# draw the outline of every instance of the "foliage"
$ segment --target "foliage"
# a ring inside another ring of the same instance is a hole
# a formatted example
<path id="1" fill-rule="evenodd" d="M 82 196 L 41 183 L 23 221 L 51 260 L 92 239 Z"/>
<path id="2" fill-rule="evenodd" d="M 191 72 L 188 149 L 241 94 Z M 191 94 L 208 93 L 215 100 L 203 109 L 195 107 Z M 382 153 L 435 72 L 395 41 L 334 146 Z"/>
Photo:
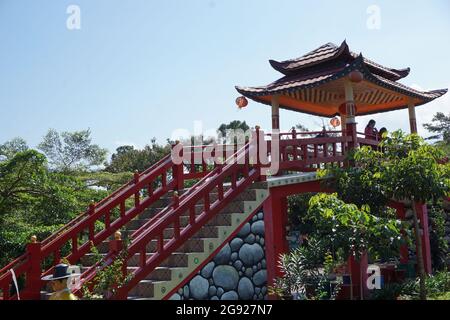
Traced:
<path id="1" fill-rule="evenodd" d="M 5 264 L 14 257 L 23 253 L 25 245 L 29 240 L 31 235 L 36 235 L 40 240 L 45 238 L 86 209 L 91 200 L 98 201 L 106 196 L 106 192 L 89 188 L 75 176 L 68 176 L 58 172 L 52 172 L 48 170 L 45 156 L 34 150 L 29 150 L 15 154 L 11 159 L 0 162 L 0 265 Z"/>
<path id="2" fill-rule="evenodd" d="M 150 166 L 158 161 L 171 152 L 170 144 L 162 145 L 157 144 L 155 139 L 151 139 L 151 145 L 147 145 L 141 150 L 136 149 L 132 146 L 122 146 L 117 148 L 115 153 L 111 156 L 111 162 L 106 166 L 105 171 L 113 173 L 133 172 L 137 171 L 141 172 L 145 170 Z"/>
<path id="3" fill-rule="evenodd" d="M 299 123 L 295 125 L 295 129 L 301 132 L 308 132 L 310 131 L 309 128 L 308 128 L 304 125 Z"/>
<path id="4" fill-rule="evenodd" d="M 247 132 L 250 128 L 246 123 L 245 121 L 242 122 L 238 120 L 234 120 L 227 124 L 221 124 L 217 130 L 217 131 L 223 139 L 224 144 L 225 143 L 235 143 L 239 140 L 235 137 L 234 136 L 236 130 L 242 130 L 243 133 Z M 233 136 L 234 138 L 233 141 L 230 140 Z"/>
<path id="5" fill-rule="evenodd" d="M 269 288 L 269 293 L 276 295 L 283 299 L 290 299 L 293 297 L 296 299 L 318 300 L 329 299 L 334 299 L 339 289 L 339 284 L 332 290 L 332 284 L 328 273 L 322 267 L 327 254 L 324 245 L 320 241 L 312 239 L 308 247 L 301 247 L 296 249 L 290 253 L 286 254 L 280 256 L 280 268 L 284 277 L 275 279 L 274 286 Z"/>
<path id="6" fill-rule="evenodd" d="M 401 283 L 394 283 L 386 284 L 382 289 L 374 290 L 371 294 L 371 299 L 376 300 L 393 300 L 397 299 L 404 300 L 415 300 L 420 299 L 420 281 L 418 277 L 417 279 L 408 280 Z M 442 300 L 446 300 L 450 299 L 450 272 L 439 272 L 425 279 L 425 287 L 430 299 Z"/>
<path id="7" fill-rule="evenodd" d="M 288 214 L 289 224 L 293 230 L 300 231 L 301 234 L 311 234 L 315 232 L 315 227 L 313 222 L 310 217 L 307 213 L 310 199 L 314 194 L 312 193 L 305 193 L 288 197 Z"/>
<path id="8" fill-rule="evenodd" d="M 103 164 L 106 159 L 107 151 L 108 150 L 100 148 L 97 144 L 92 144 L 91 133 L 89 129 L 80 131 L 70 132 L 62 132 L 60 135 L 55 129 L 50 129 L 44 137 L 42 142 L 38 145 L 38 149 L 42 151 L 47 156 L 51 168 L 57 171 L 67 173 L 72 173 L 76 171 L 86 171 Z"/>
<path id="9" fill-rule="evenodd" d="M 29 148 L 25 140 L 19 137 L 16 137 L 9 141 L 5 142 L 5 143 L 0 145 L 0 161 L 3 160 L 1 159 L 6 160 L 10 159 L 15 155 L 20 152 L 23 152 L 29 149 Z"/>
<path id="10" fill-rule="evenodd" d="M 402 296 L 409 296 L 416 293 L 416 285 L 415 281 L 406 281 L 402 283 L 389 283 L 384 285 L 381 289 L 377 289 L 372 291 L 369 300 L 395 300 Z"/>
<path id="11" fill-rule="evenodd" d="M 97 171 L 93 172 L 83 172 L 78 174 L 76 177 L 88 187 L 103 189 L 109 191 L 113 191 L 117 189 L 123 185 L 129 182 L 133 177 L 133 172 L 122 172 L 114 173 L 103 171 Z"/>
<path id="12" fill-rule="evenodd" d="M 429 300 L 443 300 L 447 301 L 450 300 L 450 291 L 448 292 L 447 292 L 437 295 L 429 297 Z"/>
<path id="13" fill-rule="evenodd" d="M 388 198 L 382 186 L 381 176 L 379 173 L 379 163 L 378 154 L 368 147 L 364 147 L 351 156 L 360 159 L 357 166 L 351 166 L 344 169 L 337 167 L 328 168 L 318 173 L 322 176 L 327 175 L 333 177 L 330 179 L 325 179 L 324 184 L 336 191 L 340 199 L 347 203 L 352 203 L 358 206 L 368 205 L 373 213 L 378 216 L 387 216 L 388 214 L 386 207 L 388 202 Z"/>
<path id="14" fill-rule="evenodd" d="M 19 152 L 11 159 L 0 163 L 0 224 L 9 211 L 24 205 L 30 202 L 30 198 L 41 195 L 45 192 L 41 187 L 46 181 L 46 160 L 43 155 L 33 150 L 29 151 Z"/>
<path id="15" fill-rule="evenodd" d="M 432 264 L 435 270 L 443 270 L 447 268 L 448 249 L 449 249 L 447 240 L 445 239 L 446 235 L 445 228 L 446 214 L 441 205 L 440 204 L 428 205 L 428 212 L 429 222 L 431 226 L 430 235 L 430 246 L 431 250 Z"/>
<path id="16" fill-rule="evenodd" d="M 357 150 L 351 155 L 349 160 L 356 162 L 356 168 L 336 168 L 327 170 L 326 174 L 333 174 L 336 178 L 334 182 L 340 196 L 347 201 L 358 205 L 367 204 L 376 212 L 375 208 L 385 205 L 388 199 L 408 199 L 412 197 L 417 201 L 425 202 L 433 200 L 438 200 L 450 192 L 450 164 L 439 163 L 444 154 L 437 148 L 426 143 L 417 134 L 407 135 L 400 131 L 395 131 L 381 142 L 382 152 L 365 146 Z"/>
<path id="17" fill-rule="evenodd" d="M 442 151 L 424 142 L 424 140 L 415 134 L 405 136 L 401 131 L 396 131 L 389 137 L 383 140 L 382 145 L 384 152 L 377 155 L 381 164 L 379 172 L 382 182 L 388 196 L 395 199 L 413 199 L 420 202 L 437 201 L 446 195 L 450 193 L 450 164 L 441 164 L 440 160 L 443 156 Z M 356 160 L 364 160 L 364 158 L 358 159 Z"/>
<path id="18" fill-rule="evenodd" d="M 38 226 L 26 223 L 21 220 L 8 222 L 0 227 L 0 266 L 5 265 L 12 260 L 23 253 L 25 250 L 26 243 L 28 243 L 31 236 L 36 235 L 40 239 L 44 239 L 59 229 L 61 225 L 42 226 Z"/>
<path id="19" fill-rule="evenodd" d="M 118 288 L 119 288 L 128 281 L 130 277 L 129 275 L 125 276 L 123 274 L 123 269 L 127 252 L 126 247 L 121 253 L 118 258 L 114 260 L 111 264 L 103 268 L 99 267 L 93 280 L 84 284 L 82 288 L 83 299 L 88 300 L 95 300 L 108 299 L 115 294 Z M 90 249 L 94 256 L 96 262 L 102 261 L 103 257 L 98 251 L 96 247 L 94 246 Z"/>
<path id="20" fill-rule="evenodd" d="M 450 272 L 446 271 L 442 271 L 426 278 L 425 283 L 426 291 L 430 299 L 435 299 L 439 300 L 449 296 L 450 290 Z M 415 300 L 420 299 L 420 283 L 419 279 L 413 279 L 415 280 L 405 282 L 403 285 L 403 288 L 401 292 L 401 299 Z"/>
<path id="21" fill-rule="evenodd" d="M 427 138 L 430 139 L 437 139 L 441 138 L 446 144 L 450 144 L 450 113 L 447 117 L 444 113 L 440 112 L 437 112 L 434 116 L 432 120 L 433 123 L 424 124 L 424 127 L 429 131 L 436 134 L 434 136 Z"/>
<path id="22" fill-rule="evenodd" d="M 382 141 L 380 150 L 374 150 L 368 147 L 362 147 L 350 155 L 349 161 L 353 161 L 357 164 L 355 168 L 336 168 L 327 170 L 321 174 L 333 174 L 335 178 L 332 183 L 336 186 L 340 197 L 346 201 L 361 205 L 368 204 L 374 214 L 381 217 L 389 217 L 389 212 L 384 209 L 388 199 L 407 200 L 413 199 L 417 202 L 435 202 L 439 200 L 450 192 L 450 163 L 445 164 L 440 161 L 443 156 L 442 151 L 426 142 L 415 134 L 407 135 L 400 131 L 396 131 Z"/>
<path id="23" fill-rule="evenodd" d="M 358 258 L 366 251 L 373 257 L 390 255 L 394 256 L 397 253 L 402 242 L 400 235 L 401 222 L 393 219 L 378 217 L 370 213 L 370 209 L 367 205 L 359 208 L 354 204 L 348 204 L 338 198 L 336 194 L 317 194 L 311 198 L 308 213 L 314 221 L 318 232 L 322 238 L 326 239 L 330 242 L 330 246 L 336 250 L 341 249 L 346 257 L 353 253 Z"/>

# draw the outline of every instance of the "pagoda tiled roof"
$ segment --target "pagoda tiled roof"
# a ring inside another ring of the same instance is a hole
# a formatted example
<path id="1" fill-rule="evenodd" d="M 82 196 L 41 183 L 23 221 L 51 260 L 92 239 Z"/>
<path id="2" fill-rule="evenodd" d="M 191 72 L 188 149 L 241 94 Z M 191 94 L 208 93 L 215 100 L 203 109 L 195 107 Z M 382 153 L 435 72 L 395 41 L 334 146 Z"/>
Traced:
<path id="1" fill-rule="evenodd" d="M 415 106 L 427 103 L 445 94 L 447 89 L 427 91 L 419 91 L 394 80 L 384 77 L 385 73 L 380 72 L 378 65 L 365 58 L 360 54 L 353 59 L 324 62 L 324 60 L 329 59 L 338 54 L 334 48 L 328 44 L 302 57 L 306 58 L 282 62 L 287 69 L 291 63 L 293 68 L 303 67 L 299 71 L 290 73 L 269 85 L 256 87 L 236 87 L 237 91 L 252 100 L 266 104 L 270 104 L 269 96 L 282 95 L 291 99 L 280 103 L 281 108 L 299 111 L 322 116 L 331 116 L 335 114 L 338 106 L 324 107 L 330 102 L 326 99 L 343 99 L 334 93 L 330 93 L 323 89 L 324 85 L 330 84 L 334 81 L 338 81 L 346 77 L 353 71 L 360 71 L 363 75 L 365 86 L 370 86 L 370 92 L 362 94 L 357 98 L 367 106 L 360 109 L 359 115 L 370 114 L 406 108 L 404 96 L 415 99 Z M 312 68 L 304 68 L 307 63 L 310 67 L 313 60 L 322 62 L 321 64 L 317 64 Z M 308 102 L 308 106 L 303 106 L 301 101 Z M 385 69 L 391 72 L 397 72 L 392 69 Z M 292 99 L 299 101 L 292 104 Z M 317 108 L 312 107 L 317 104 Z"/>
<path id="2" fill-rule="evenodd" d="M 283 61 L 279 62 L 274 60 L 269 61 L 274 69 L 286 75 L 292 75 L 330 62 L 334 63 L 341 62 L 352 62 L 360 55 L 350 50 L 345 40 L 339 47 L 333 43 L 328 43 L 298 58 Z M 364 62 L 371 71 L 384 77 L 391 80 L 398 80 L 405 77 L 409 74 L 410 68 L 398 69 L 389 68 L 366 58 L 364 58 Z"/>

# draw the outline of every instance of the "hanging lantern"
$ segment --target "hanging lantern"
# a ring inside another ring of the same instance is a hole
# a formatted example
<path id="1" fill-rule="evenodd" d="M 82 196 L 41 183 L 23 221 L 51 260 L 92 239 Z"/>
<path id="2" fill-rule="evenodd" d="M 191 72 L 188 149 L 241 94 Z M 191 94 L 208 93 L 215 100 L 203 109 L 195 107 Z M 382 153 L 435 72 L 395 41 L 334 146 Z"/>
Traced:
<path id="1" fill-rule="evenodd" d="M 355 70 L 351 72 L 350 71 L 349 77 L 350 81 L 356 83 L 358 83 L 362 81 L 364 77 L 362 73 L 360 71 L 356 70 Z"/>
<path id="2" fill-rule="evenodd" d="M 339 119 L 340 118 L 335 117 L 331 119 L 330 122 L 331 126 L 334 128 L 338 127 L 338 125 L 339 127 L 341 123 Z"/>
<path id="3" fill-rule="evenodd" d="M 245 108 L 248 104 L 248 100 L 243 96 L 236 98 L 236 105 L 237 105 L 239 109 Z"/>

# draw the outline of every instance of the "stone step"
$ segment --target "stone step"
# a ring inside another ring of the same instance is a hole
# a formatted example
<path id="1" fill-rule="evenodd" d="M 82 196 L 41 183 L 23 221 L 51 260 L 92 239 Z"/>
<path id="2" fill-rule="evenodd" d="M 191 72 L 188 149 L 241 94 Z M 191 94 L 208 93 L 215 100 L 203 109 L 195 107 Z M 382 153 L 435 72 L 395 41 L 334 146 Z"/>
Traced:
<path id="1" fill-rule="evenodd" d="M 171 254 L 159 267 L 186 267 L 188 262 L 188 257 L 186 253 L 177 252 Z M 83 267 L 88 267 L 92 265 L 97 262 L 94 255 L 90 253 L 83 256 L 80 260 L 80 262 Z M 129 259 L 127 266 L 132 267 L 138 267 L 140 263 L 140 254 L 138 253 Z M 146 254 L 147 259 L 151 257 L 153 253 L 150 252 Z M 106 254 L 101 254 L 102 257 L 106 256 Z"/>
<path id="2" fill-rule="evenodd" d="M 213 217 L 205 226 L 207 227 L 214 226 L 231 226 L 232 213 L 223 213 L 221 212 Z M 149 220 L 142 220 L 133 223 L 130 227 L 130 229 L 125 230 L 125 234 L 124 237 L 132 235 L 137 229 L 131 227 L 140 227 Z M 190 220 L 189 216 L 180 216 L 180 227 L 182 228 L 188 225 Z M 164 238 L 171 238 L 173 235 L 173 233 L 167 234 L 165 233 Z M 169 229 L 173 228 L 167 228 L 165 232 Z M 235 213 L 235 211 L 229 210 Z M 243 204 L 242 207 L 243 210 Z"/>
<path id="3" fill-rule="evenodd" d="M 237 210 L 229 208 L 236 208 L 236 203 L 242 203 L 242 201 L 252 201 L 256 200 L 256 194 L 254 190 L 247 190 L 235 197 L 230 203 L 225 210 Z M 166 206 L 158 206 L 154 205 L 149 208 L 145 209 L 139 216 L 138 214 L 138 219 L 146 220 L 144 219 L 150 219 L 163 210 L 166 209 Z M 196 212 L 199 213 L 204 209 L 203 200 L 196 203 Z M 217 194 L 210 194 L 210 203 L 217 200 Z M 189 211 L 186 211 L 180 215 L 189 215 Z M 223 211 L 230 213 L 243 211 L 241 210 L 239 211 Z"/>
<path id="4" fill-rule="evenodd" d="M 153 297 L 154 293 L 154 289 L 155 281 L 151 280 L 142 280 L 132 289 L 130 290 L 129 295 L 137 297 L 142 297 L 149 298 Z"/>
<path id="5" fill-rule="evenodd" d="M 204 248 L 204 242 L 202 238 L 191 238 L 193 239 L 188 239 L 178 250 L 177 248 L 177 252 L 182 252 L 186 253 L 193 252 L 203 252 Z M 99 253 L 105 254 L 109 252 L 109 243 L 105 241 L 98 246 L 97 247 Z M 155 252 L 157 247 L 157 240 L 153 240 L 151 241 L 150 241 L 146 248 L 147 252 Z M 166 243 L 171 240 L 169 239 L 165 239 L 165 243 Z"/>
<path id="6" fill-rule="evenodd" d="M 218 227 L 216 226 L 204 226 L 191 238 L 214 238 L 218 237 Z M 164 231 L 164 237 L 165 239 L 169 239 L 173 238 L 174 234 L 174 228 L 166 228 Z M 132 234 L 137 230 L 127 230 L 121 233 L 123 235 L 127 236 Z"/>

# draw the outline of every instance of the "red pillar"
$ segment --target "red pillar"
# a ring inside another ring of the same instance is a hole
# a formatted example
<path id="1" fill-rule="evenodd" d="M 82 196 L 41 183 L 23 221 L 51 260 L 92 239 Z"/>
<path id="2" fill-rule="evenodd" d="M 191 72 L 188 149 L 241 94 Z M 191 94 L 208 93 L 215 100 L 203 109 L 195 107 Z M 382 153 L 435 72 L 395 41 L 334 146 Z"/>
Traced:
<path id="1" fill-rule="evenodd" d="M 367 282 L 368 274 L 367 276 L 368 264 L 368 256 L 366 251 L 361 256 L 358 261 L 352 254 L 348 259 L 348 264 L 349 272 L 351 276 L 352 285 L 353 289 L 352 296 L 353 294 L 353 299 L 361 299 L 361 289 L 362 291 L 362 298 L 367 297 L 368 293 Z"/>
<path id="2" fill-rule="evenodd" d="M 406 211 L 405 206 L 403 203 L 399 202 L 391 202 L 389 206 L 395 209 L 397 214 L 397 218 L 401 220 L 405 220 L 406 216 Z M 409 259 L 409 253 L 407 244 L 404 244 L 400 246 L 400 263 L 404 264 L 408 263 Z M 402 228 L 401 233 L 404 238 L 406 237 L 406 231 Z"/>
<path id="3" fill-rule="evenodd" d="M 268 286 L 272 286 L 275 278 L 282 276 L 278 263 L 280 254 L 288 252 L 288 244 L 286 238 L 287 208 L 287 198 L 278 196 L 272 193 L 270 197 L 265 202 L 263 208 L 264 214 L 265 232 L 266 252 L 267 274 L 267 278 Z"/>
<path id="4" fill-rule="evenodd" d="M 416 208 L 422 231 L 423 229 L 422 236 L 422 255 L 423 255 L 425 271 L 429 274 L 432 273 L 431 254 L 429 235 L 428 217 L 428 213 L 426 204 L 417 203 Z"/>
<path id="5" fill-rule="evenodd" d="M 348 147 L 349 150 L 355 149 L 357 146 L 357 124 L 353 122 L 354 123 L 347 123 L 346 128 L 347 137 L 349 138 Z"/>
<path id="6" fill-rule="evenodd" d="M 346 126 L 346 132 L 349 139 L 348 145 L 348 149 L 351 150 L 357 147 L 357 130 L 355 118 L 356 116 L 356 108 L 354 96 L 353 83 L 350 81 L 344 81 L 345 99 L 345 104 Z"/>
<path id="7" fill-rule="evenodd" d="M 176 178 L 176 183 L 175 190 L 179 191 L 183 189 L 184 187 L 184 166 L 182 161 L 180 164 L 174 164 L 173 169 L 173 176 L 175 180 Z M 180 143 L 181 142 L 177 141 L 176 142 L 173 146 L 172 144 L 172 149 L 180 147 Z M 183 148 L 182 145 L 179 152 L 179 156 L 180 156 L 182 160 L 184 155 L 183 152 Z"/>
<path id="8" fill-rule="evenodd" d="M 41 253 L 41 242 L 28 243 L 26 249 L 29 256 L 29 263 L 28 270 L 26 274 L 26 278 L 25 289 L 21 295 L 20 299 L 29 300 L 40 300 L 40 291 L 42 282 L 41 279 L 41 259 L 40 261 Z"/>

